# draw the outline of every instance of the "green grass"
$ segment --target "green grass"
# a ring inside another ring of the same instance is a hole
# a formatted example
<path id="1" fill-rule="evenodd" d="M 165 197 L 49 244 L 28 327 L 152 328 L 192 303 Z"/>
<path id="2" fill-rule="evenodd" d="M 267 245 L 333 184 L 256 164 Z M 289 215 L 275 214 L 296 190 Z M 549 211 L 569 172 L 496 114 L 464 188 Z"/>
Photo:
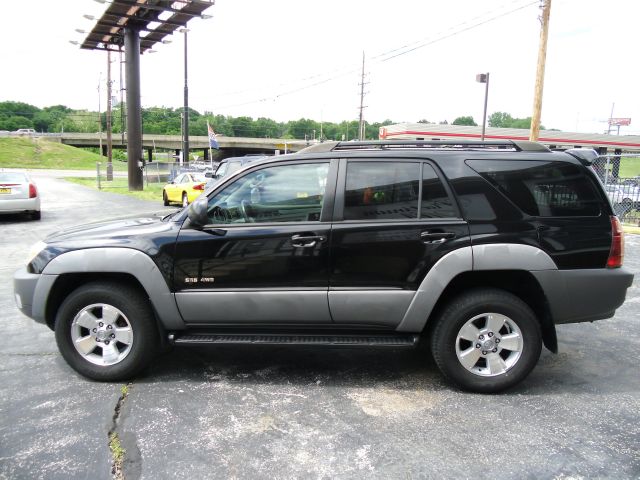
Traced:
<path id="1" fill-rule="evenodd" d="M 122 194 L 145 200 L 157 201 L 161 206 L 162 198 L 162 191 L 165 184 L 152 184 L 144 187 L 144 190 L 140 191 L 128 191 L 128 180 L 125 178 L 117 178 L 112 181 L 101 181 L 101 191 Z M 64 179 L 77 184 L 97 189 L 97 183 L 95 178 L 69 177 Z"/>
<path id="2" fill-rule="evenodd" d="M 640 176 L 640 157 L 622 157 L 620 165 L 619 176 L 621 178 L 630 178 Z"/>
<path id="3" fill-rule="evenodd" d="M 0 168 L 55 169 L 83 169 L 96 170 L 96 162 L 101 162 L 106 166 L 106 158 L 85 150 L 73 147 L 43 138 L 26 138 L 0 138 Z M 113 161 L 114 170 L 123 171 L 127 169 L 127 164 L 119 161 Z"/>

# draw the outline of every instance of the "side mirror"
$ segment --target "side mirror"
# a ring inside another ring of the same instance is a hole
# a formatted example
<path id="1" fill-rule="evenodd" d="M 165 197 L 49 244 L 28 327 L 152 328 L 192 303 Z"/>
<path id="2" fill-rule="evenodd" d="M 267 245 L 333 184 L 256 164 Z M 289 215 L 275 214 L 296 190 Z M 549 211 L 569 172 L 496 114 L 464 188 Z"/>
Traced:
<path id="1" fill-rule="evenodd" d="M 208 208 L 208 197 L 204 195 L 200 195 L 194 202 L 189 205 L 188 210 L 188 217 L 192 225 L 196 227 L 201 227 L 209 223 L 208 218 L 207 212 Z"/>

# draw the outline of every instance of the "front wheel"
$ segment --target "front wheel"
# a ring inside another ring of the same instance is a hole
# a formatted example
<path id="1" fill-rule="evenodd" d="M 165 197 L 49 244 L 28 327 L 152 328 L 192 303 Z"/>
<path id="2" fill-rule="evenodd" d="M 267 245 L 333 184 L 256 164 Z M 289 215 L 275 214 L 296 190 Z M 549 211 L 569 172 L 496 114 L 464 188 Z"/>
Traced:
<path id="1" fill-rule="evenodd" d="M 169 200 L 166 191 L 163 191 L 163 205 L 165 206 L 169 206 Z"/>
<path id="2" fill-rule="evenodd" d="M 431 346 L 434 359 L 444 375 L 465 390 L 483 393 L 498 392 L 511 387 L 523 380 L 535 366 L 541 353 L 542 340 L 539 323 L 530 307 L 519 298 L 505 291 L 496 289 L 478 289 L 460 295 L 447 304 L 438 316 L 431 338 Z"/>
<path id="3" fill-rule="evenodd" d="M 124 286 L 114 282 L 93 282 L 76 289 L 65 299 L 58 311 L 55 324 L 55 335 L 59 350 L 69 365 L 79 373 L 91 379 L 102 381 L 117 381 L 129 379 L 143 369 L 152 359 L 159 343 L 158 335 L 153 314 L 147 301 L 136 288 Z"/>

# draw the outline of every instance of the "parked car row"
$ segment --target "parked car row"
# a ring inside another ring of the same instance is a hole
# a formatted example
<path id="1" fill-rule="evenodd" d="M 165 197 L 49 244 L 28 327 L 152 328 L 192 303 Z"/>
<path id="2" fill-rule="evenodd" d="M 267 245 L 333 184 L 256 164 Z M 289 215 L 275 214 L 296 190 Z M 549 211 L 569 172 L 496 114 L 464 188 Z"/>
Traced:
<path id="1" fill-rule="evenodd" d="M 630 183 L 624 183 L 620 184 L 613 184 L 605 185 L 605 191 L 611 202 L 617 215 L 621 215 L 633 209 L 640 209 L 640 187 L 634 185 Z"/>
<path id="2" fill-rule="evenodd" d="M 249 163 L 254 161 L 263 159 L 268 157 L 261 155 L 249 155 L 241 157 L 231 157 L 221 160 L 213 171 L 209 165 L 202 162 L 194 162 L 190 165 L 189 170 L 178 175 L 163 188 L 163 202 L 166 207 L 173 203 L 177 203 L 185 207 L 192 202 L 207 189 L 218 183 L 223 179 L 231 175 Z"/>

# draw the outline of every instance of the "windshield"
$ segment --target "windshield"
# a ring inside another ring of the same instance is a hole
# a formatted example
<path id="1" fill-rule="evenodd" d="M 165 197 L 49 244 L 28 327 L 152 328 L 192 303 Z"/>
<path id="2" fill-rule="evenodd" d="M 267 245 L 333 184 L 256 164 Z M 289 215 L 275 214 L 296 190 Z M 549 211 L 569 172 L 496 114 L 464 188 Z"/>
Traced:
<path id="1" fill-rule="evenodd" d="M 225 163 L 221 163 L 215 172 L 215 176 L 220 178 L 224 176 L 228 166 L 228 164 L 226 161 Z"/>

